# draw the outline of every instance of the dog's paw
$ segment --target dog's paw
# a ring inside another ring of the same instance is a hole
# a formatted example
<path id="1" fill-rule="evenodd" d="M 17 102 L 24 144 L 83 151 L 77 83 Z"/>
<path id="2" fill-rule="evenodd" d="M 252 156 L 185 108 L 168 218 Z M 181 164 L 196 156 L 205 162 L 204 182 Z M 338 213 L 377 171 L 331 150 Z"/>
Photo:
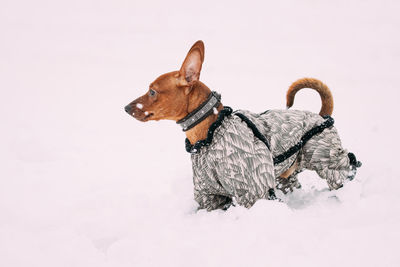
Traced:
<path id="1" fill-rule="evenodd" d="M 294 191 L 294 189 L 299 189 L 301 188 L 301 184 L 299 182 L 297 178 L 297 175 L 292 175 L 291 177 L 285 178 L 278 177 L 277 180 L 277 188 L 285 194 L 289 193 Z"/>

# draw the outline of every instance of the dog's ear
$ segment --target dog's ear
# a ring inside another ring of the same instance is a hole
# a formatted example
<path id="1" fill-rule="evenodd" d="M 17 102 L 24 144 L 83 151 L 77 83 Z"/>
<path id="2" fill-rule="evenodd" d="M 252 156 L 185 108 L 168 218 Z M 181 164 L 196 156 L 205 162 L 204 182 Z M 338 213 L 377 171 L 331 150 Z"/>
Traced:
<path id="1" fill-rule="evenodd" d="M 199 79 L 203 61 L 204 61 L 204 43 L 200 40 L 199 40 L 192 46 L 187 55 L 183 63 L 179 72 L 179 77 L 180 75 L 182 85 L 185 86 L 190 86 L 194 81 L 198 81 Z"/>

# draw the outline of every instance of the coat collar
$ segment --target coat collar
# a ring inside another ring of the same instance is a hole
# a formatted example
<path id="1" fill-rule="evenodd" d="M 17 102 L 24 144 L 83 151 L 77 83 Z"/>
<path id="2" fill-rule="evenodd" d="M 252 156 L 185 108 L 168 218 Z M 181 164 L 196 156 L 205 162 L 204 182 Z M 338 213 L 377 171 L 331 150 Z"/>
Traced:
<path id="1" fill-rule="evenodd" d="M 221 125 L 225 117 L 231 115 L 232 111 L 231 107 L 225 106 L 219 113 L 217 120 L 209 127 L 207 134 L 207 138 L 202 140 L 197 141 L 193 146 L 187 138 L 186 137 L 185 143 L 185 147 L 187 152 L 192 153 L 194 154 L 199 152 L 199 151 L 203 146 L 207 146 L 212 143 L 214 133 L 217 128 Z"/>

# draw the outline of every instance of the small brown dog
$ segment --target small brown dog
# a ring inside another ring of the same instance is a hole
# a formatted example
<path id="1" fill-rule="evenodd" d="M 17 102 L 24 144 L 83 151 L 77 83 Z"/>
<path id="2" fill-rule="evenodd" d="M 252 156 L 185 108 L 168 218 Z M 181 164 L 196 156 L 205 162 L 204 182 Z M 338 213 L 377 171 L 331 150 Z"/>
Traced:
<path id="1" fill-rule="evenodd" d="M 233 113 L 223 106 L 217 93 L 211 91 L 206 85 L 199 81 L 204 55 L 204 43 L 198 40 L 190 49 L 179 71 L 170 72 L 162 75 L 150 84 L 148 92 L 125 107 L 125 111 L 139 121 L 160 120 L 172 120 L 181 125 L 187 136 L 186 145 L 188 152 L 192 153 L 195 188 L 195 198 L 199 203 L 201 208 L 213 209 L 218 208 L 226 208 L 235 201 L 249 208 L 259 198 L 274 198 L 274 190 L 276 186 L 284 192 L 292 191 L 294 187 L 300 187 L 295 176 L 304 168 L 315 170 L 321 177 L 326 179 L 331 189 L 341 188 L 344 179 L 354 177 L 356 167 L 361 166 L 352 153 L 348 153 L 341 148 L 340 140 L 333 126 L 333 119 L 321 117 L 331 115 L 333 108 L 333 97 L 328 87 L 318 80 L 306 78 L 299 80 L 292 84 L 287 93 L 287 108 L 292 106 L 296 92 L 303 88 L 313 88 L 321 95 L 322 107 L 319 115 L 301 111 L 272 111 L 259 114 L 254 114 L 249 112 Z M 225 141 L 217 141 L 213 136 L 225 136 Z M 322 150 L 328 139 L 328 152 Z M 251 140 L 245 144 L 240 143 L 249 136 Z M 196 155 L 200 151 L 205 157 Z M 236 185 L 231 182 L 241 180 Z M 265 178 L 257 180 L 259 175 Z M 305 125 L 305 120 L 312 121 Z M 336 149 L 333 154 L 332 146 Z M 261 150 L 256 153 L 255 148 Z M 230 143 L 234 143 L 231 149 Z M 204 161 L 210 161 L 205 165 Z M 233 126 L 234 130 L 228 129 Z"/>

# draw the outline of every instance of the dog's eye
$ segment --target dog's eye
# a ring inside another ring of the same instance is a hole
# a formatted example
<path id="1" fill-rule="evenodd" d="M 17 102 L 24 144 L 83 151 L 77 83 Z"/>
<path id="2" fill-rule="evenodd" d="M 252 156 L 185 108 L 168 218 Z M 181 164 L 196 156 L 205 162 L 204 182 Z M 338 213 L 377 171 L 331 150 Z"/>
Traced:
<path id="1" fill-rule="evenodd" d="M 152 89 L 149 90 L 149 95 L 151 96 L 155 96 L 156 95 L 156 91 L 155 91 Z"/>

